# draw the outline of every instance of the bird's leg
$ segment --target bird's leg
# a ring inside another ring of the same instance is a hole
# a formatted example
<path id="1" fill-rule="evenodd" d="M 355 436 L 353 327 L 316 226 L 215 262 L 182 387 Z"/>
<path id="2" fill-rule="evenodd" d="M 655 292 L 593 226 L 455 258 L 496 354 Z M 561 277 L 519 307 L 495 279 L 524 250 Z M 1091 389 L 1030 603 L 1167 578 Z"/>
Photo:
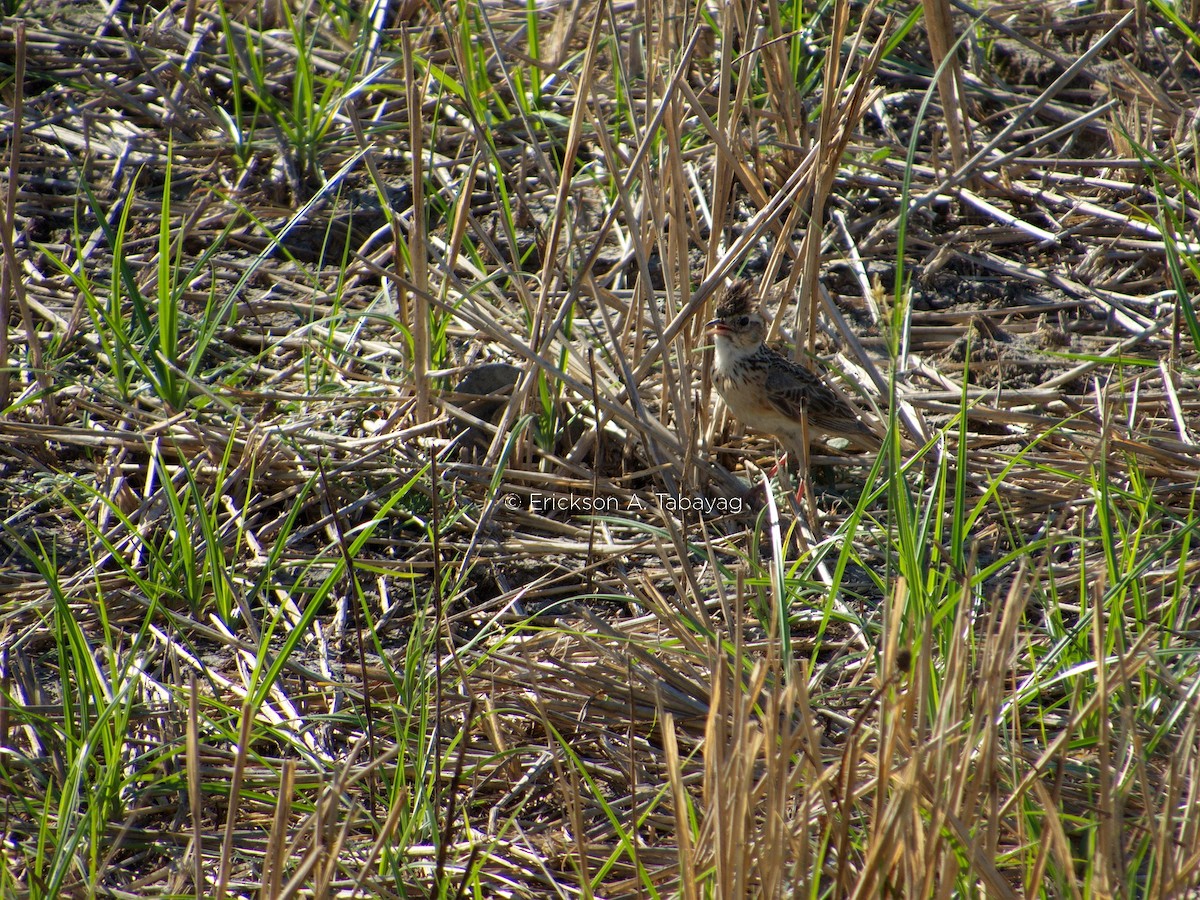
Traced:
<path id="1" fill-rule="evenodd" d="M 787 494 L 794 513 L 799 516 L 801 507 L 807 494 L 807 481 L 803 467 L 798 468 L 796 487 L 793 487 L 790 469 L 784 462 L 790 460 L 802 460 L 804 456 L 800 449 L 799 444 L 794 441 L 781 438 L 780 442 L 783 448 L 769 477 L 777 479 L 782 492 Z"/>
<path id="2" fill-rule="evenodd" d="M 800 422 L 801 439 L 796 449 L 800 463 L 800 467 L 798 472 L 799 482 L 795 497 L 796 508 L 803 507 L 806 513 L 806 517 L 814 535 L 821 535 L 817 506 L 813 493 L 806 491 L 810 473 L 809 462 L 810 434 L 806 408 L 801 411 Z"/>
<path id="3" fill-rule="evenodd" d="M 800 503 L 805 491 L 809 474 L 809 454 L 810 440 L 806 410 L 803 410 L 800 418 L 801 438 L 798 449 L 799 454 L 798 458 L 799 470 L 798 474 L 799 484 L 796 495 L 797 503 Z"/>
<path id="4" fill-rule="evenodd" d="M 800 454 L 795 454 L 790 450 L 786 450 L 777 457 L 777 461 L 767 475 L 768 479 L 774 479 L 778 477 L 785 490 L 791 491 L 791 484 L 788 476 L 786 463 L 794 454 L 797 459 L 801 458 Z M 807 479 L 805 473 L 805 469 L 802 464 L 798 472 L 798 484 L 794 495 L 796 502 L 800 503 L 806 492 Z"/>
<path id="5" fill-rule="evenodd" d="M 786 462 L 789 456 L 789 452 L 785 450 L 783 453 L 778 456 L 775 464 L 767 475 L 768 479 L 773 479 L 782 471 L 786 469 Z"/>

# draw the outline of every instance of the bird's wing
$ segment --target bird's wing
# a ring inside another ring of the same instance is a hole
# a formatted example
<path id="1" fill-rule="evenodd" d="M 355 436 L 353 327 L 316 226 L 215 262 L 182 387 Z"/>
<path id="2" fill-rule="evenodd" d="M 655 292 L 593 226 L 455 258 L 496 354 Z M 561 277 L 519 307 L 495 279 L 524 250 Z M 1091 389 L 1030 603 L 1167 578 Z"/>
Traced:
<path id="1" fill-rule="evenodd" d="M 787 360 L 777 359 L 766 377 L 764 386 L 768 401 L 781 414 L 799 422 L 802 415 L 807 411 L 811 411 L 814 405 L 822 405 L 824 398 L 819 395 L 823 393 L 833 396 L 831 391 L 810 371 Z"/>
<path id="2" fill-rule="evenodd" d="M 873 446 L 879 443 L 879 437 L 861 420 L 857 411 L 818 376 L 807 369 L 785 360 L 786 365 L 780 366 L 768 374 L 765 383 L 766 394 L 771 405 L 782 414 L 798 422 L 805 413 L 809 424 L 815 432 L 824 432 L 830 435 L 857 438 L 859 443 L 865 446 Z"/>

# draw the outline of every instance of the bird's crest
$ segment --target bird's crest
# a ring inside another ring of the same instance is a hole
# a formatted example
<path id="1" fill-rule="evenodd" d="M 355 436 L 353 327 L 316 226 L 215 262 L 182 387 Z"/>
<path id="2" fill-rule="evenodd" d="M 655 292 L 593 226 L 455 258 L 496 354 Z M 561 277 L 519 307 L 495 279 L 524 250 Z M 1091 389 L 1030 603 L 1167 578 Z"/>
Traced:
<path id="1" fill-rule="evenodd" d="M 717 318 L 722 319 L 734 317 L 752 312 L 756 306 L 752 281 L 746 279 L 741 279 L 729 285 L 725 292 L 721 302 L 716 309 L 715 314 Z"/>

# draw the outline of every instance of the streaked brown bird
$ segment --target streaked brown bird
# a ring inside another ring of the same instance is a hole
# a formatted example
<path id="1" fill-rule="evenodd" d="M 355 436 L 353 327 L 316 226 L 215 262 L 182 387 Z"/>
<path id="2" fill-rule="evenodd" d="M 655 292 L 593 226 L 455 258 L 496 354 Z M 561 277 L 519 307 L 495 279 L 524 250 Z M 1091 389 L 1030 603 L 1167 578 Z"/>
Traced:
<path id="1" fill-rule="evenodd" d="M 728 287 L 706 330 L 715 337 L 714 384 L 732 414 L 751 429 L 775 435 L 797 462 L 804 477 L 810 437 L 821 436 L 842 438 L 865 450 L 879 450 L 882 441 L 863 421 L 860 413 L 838 394 L 819 376 L 770 349 L 765 343 L 767 325 L 755 302 L 752 282 L 741 279 Z"/>

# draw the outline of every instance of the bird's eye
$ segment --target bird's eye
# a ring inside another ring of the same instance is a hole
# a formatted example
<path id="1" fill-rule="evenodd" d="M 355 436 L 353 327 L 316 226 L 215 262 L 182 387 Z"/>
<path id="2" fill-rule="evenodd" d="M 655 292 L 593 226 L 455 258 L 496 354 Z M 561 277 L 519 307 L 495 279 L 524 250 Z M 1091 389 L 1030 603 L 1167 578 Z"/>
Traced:
<path id="1" fill-rule="evenodd" d="M 743 315 L 738 318 L 737 323 L 739 327 L 747 327 L 750 323 L 750 317 L 747 315 Z"/>

